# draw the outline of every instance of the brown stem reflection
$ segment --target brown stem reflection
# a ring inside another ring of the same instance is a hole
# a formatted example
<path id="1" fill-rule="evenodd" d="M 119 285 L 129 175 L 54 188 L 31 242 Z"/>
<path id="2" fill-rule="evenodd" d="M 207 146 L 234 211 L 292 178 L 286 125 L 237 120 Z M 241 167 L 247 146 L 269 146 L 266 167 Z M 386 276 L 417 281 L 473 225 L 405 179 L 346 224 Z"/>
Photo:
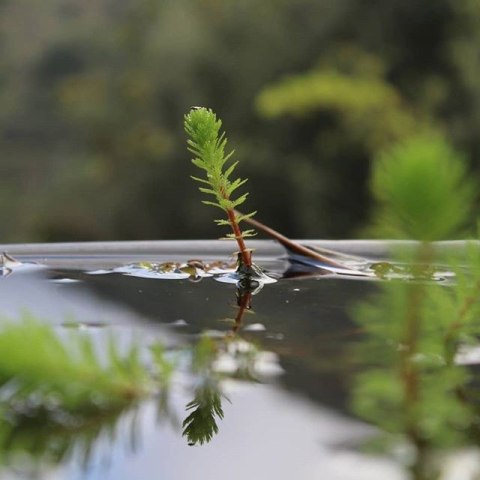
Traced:
<path id="1" fill-rule="evenodd" d="M 238 282 L 236 294 L 238 308 L 230 330 L 223 337 L 216 339 L 203 335 L 194 347 L 192 359 L 192 370 L 198 374 L 198 384 L 194 391 L 194 398 L 186 405 L 186 409 L 189 413 L 182 424 L 183 434 L 190 446 L 202 445 L 211 441 L 219 430 L 218 421 L 223 419 L 224 415 L 222 400 L 226 398 L 222 391 L 221 381 L 226 377 L 249 381 L 255 379 L 252 374 L 256 351 L 253 346 L 247 350 L 238 348 L 235 343 L 241 340 L 238 336 L 244 321 L 244 315 L 251 310 L 252 297 L 258 290 L 258 286 L 253 282 Z M 236 366 L 236 371 L 226 374 L 218 370 L 218 359 L 223 354 L 230 355 L 234 359 Z"/>
<path id="2" fill-rule="evenodd" d="M 240 330 L 243 324 L 243 318 L 246 313 L 251 311 L 252 291 L 244 291 L 240 288 L 238 288 L 236 293 L 237 299 L 237 304 L 238 308 L 231 330 L 231 332 L 227 335 L 232 338 L 236 336 Z"/>

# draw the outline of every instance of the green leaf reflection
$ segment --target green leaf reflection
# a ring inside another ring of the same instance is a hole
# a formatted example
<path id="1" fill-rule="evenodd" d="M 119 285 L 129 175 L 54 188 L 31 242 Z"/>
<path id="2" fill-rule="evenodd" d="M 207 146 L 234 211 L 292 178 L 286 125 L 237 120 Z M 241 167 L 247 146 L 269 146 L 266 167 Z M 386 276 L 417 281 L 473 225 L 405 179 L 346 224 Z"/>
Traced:
<path id="1" fill-rule="evenodd" d="M 192 411 L 182 423 L 183 431 L 183 435 L 188 439 L 189 445 L 203 444 L 210 441 L 214 435 L 218 433 L 218 427 L 216 419 L 223 419 L 224 413 L 222 408 L 221 395 L 217 384 L 213 383 L 206 383 L 196 389 L 194 399 L 186 405 L 186 409 Z"/>
<path id="2" fill-rule="evenodd" d="M 178 423 L 170 407 L 170 387 L 172 379 L 179 373 L 188 375 L 192 382 L 192 400 L 185 406 L 188 414 L 182 424 L 182 433 L 190 444 L 201 445 L 211 440 L 219 431 L 219 421 L 224 418 L 222 383 L 227 377 L 238 380 L 255 380 L 255 360 L 257 348 L 239 338 L 243 314 L 250 309 L 251 291 L 238 293 L 238 310 L 231 327 L 222 337 L 214 338 L 204 335 L 191 344 L 172 351 L 149 337 L 146 344 L 134 341 L 121 343 L 115 334 L 107 331 L 100 337 L 76 328 L 57 328 L 29 315 L 16 322 L 4 319 L 0 327 L 0 350 L 2 354 L 0 365 L 0 464 L 22 469 L 44 464 L 59 464 L 77 458 L 86 467 L 97 457 L 101 445 L 121 439 L 130 439 L 130 448 L 135 450 L 138 438 L 137 421 L 141 418 L 145 401 L 155 401 L 158 420 L 170 420 L 178 428 Z M 219 358 L 227 355 L 237 367 L 229 372 L 218 370 Z M 177 360 L 189 358 L 188 364 Z"/>

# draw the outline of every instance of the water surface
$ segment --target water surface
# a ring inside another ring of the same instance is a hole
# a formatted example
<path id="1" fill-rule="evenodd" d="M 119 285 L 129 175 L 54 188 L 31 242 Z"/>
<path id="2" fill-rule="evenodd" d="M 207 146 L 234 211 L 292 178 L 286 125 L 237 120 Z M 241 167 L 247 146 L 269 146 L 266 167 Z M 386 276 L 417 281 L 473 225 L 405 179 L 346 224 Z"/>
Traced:
<path id="1" fill-rule="evenodd" d="M 133 338 L 146 349 L 154 342 L 160 342 L 177 361 L 175 373 L 161 408 L 158 397 L 149 398 L 112 421 L 111 429 L 101 430 L 102 419 L 98 419 L 99 430 L 87 440 L 73 434 L 60 437 L 46 428 L 29 431 L 30 447 L 25 449 L 21 434 L 12 429 L 10 441 L 4 441 L 0 478 L 111 479 L 241 479 L 250 478 L 351 480 L 400 479 L 410 478 L 395 457 L 365 452 L 364 443 L 377 435 L 378 429 L 357 416 L 352 410 L 352 386 L 358 373 L 366 367 L 358 361 L 356 353 L 366 334 L 353 315 L 354 306 L 376 293 L 379 280 L 369 277 L 329 274 L 319 270 L 292 268 L 282 249 L 270 242 L 258 242 L 258 263 L 279 281 L 265 286 L 249 299 L 249 307 L 239 316 L 239 294 L 234 284 L 218 282 L 213 276 L 181 278 L 131 274 L 140 264 L 174 262 L 181 263 L 193 258 L 206 262 L 222 262 L 226 269 L 232 259 L 223 245 L 218 250 L 209 243 L 187 243 L 160 248 L 101 250 L 98 245 L 78 251 L 45 246 L 10 248 L 9 252 L 30 267 L 16 269 L 0 280 L 0 313 L 3 319 L 19 320 L 26 310 L 63 332 L 73 327 L 92 337 L 101 350 L 112 331 L 120 343 L 128 344 Z M 195 345 L 205 336 L 214 339 L 223 353 L 215 362 L 215 387 L 219 390 L 224 419 L 216 418 L 218 430 L 207 442 L 192 445 L 182 433 L 182 421 L 189 415 L 186 406 L 192 399 L 201 380 L 187 365 Z M 68 453 L 56 459 L 51 454 L 48 443 L 68 442 Z M 386 248 L 372 248 L 370 260 L 384 259 Z M 365 254 L 365 244 L 359 248 L 347 247 L 348 253 Z"/>

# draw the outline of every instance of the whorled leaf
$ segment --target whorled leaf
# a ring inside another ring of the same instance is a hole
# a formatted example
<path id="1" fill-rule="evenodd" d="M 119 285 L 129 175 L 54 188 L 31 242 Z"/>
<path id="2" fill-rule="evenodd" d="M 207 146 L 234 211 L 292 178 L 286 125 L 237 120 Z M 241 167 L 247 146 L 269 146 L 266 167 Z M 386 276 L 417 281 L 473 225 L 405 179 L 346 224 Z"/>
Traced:
<path id="1" fill-rule="evenodd" d="M 200 107 L 194 107 L 185 117 L 184 127 L 189 138 L 187 142 L 189 151 L 195 155 L 191 162 L 205 172 L 205 178 L 192 176 L 190 177 L 204 186 L 198 188 L 203 193 L 214 196 L 216 200 L 208 200 L 201 203 L 219 208 L 226 212 L 232 211 L 238 206 L 244 203 L 249 193 L 245 193 L 236 198 L 231 198 L 235 191 L 246 183 L 247 179 L 238 178 L 231 180 L 230 177 L 239 163 L 236 161 L 226 166 L 234 151 L 226 153 L 227 139 L 224 132 L 220 133 L 222 123 L 211 109 Z M 236 222 L 238 223 L 253 216 L 255 212 L 236 216 Z M 219 220 L 215 222 L 220 225 L 230 225 L 229 221 Z"/>

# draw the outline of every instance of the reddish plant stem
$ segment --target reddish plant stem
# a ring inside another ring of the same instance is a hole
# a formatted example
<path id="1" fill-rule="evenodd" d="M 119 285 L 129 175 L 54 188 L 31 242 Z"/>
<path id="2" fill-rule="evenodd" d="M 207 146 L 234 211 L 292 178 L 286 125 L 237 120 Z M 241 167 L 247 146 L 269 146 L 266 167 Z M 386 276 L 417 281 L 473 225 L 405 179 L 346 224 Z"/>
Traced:
<path id="1" fill-rule="evenodd" d="M 293 241 L 281 234 L 277 231 L 258 221 L 252 218 L 248 218 L 244 221 L 256 229 L 262 231 L 269 236 L 273 238 L 286 248 L 301 255 L 317 260 L 333 267 L 347 269 L 351 269 L 349 266 L 345 265 L 309 248 L 299 244 Z M 335 252 L 328 252 L 332 254 L 338 254 Z"/>
<path id="2" fill-rule="evenodd" d="M 240 251 L 244 265 L 248 268 L 252 266 L 251 253 L 246 247 L 244 241 L 242 232 L 238 224 L 234 210 L 228 208 L 227 213 L 229 221 Z"/>

